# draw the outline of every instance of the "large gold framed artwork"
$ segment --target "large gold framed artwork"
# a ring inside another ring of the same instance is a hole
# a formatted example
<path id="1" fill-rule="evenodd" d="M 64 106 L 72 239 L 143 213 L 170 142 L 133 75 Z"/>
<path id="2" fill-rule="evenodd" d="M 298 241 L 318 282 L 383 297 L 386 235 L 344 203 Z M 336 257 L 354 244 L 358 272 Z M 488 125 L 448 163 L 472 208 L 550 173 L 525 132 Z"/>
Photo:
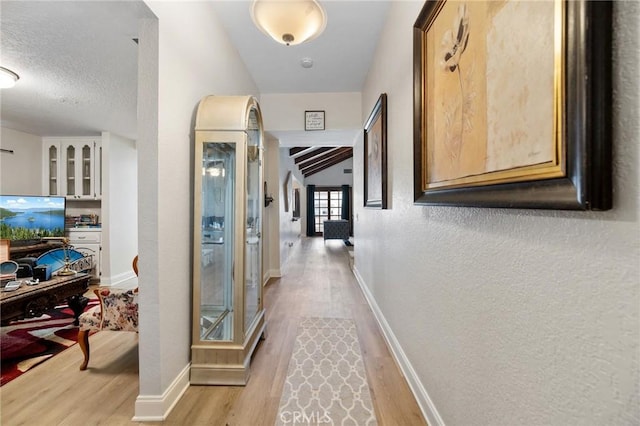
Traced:
<path id="1" fill-rule="evenodd" d="M 610 100 L 611 96 L 611 2 L 567 1 L 475 1 L 431 0 L 426 2 L 414 26 L 414 197 L 416 204 L 461 206 L 603 210 L 611 208 Z"/>

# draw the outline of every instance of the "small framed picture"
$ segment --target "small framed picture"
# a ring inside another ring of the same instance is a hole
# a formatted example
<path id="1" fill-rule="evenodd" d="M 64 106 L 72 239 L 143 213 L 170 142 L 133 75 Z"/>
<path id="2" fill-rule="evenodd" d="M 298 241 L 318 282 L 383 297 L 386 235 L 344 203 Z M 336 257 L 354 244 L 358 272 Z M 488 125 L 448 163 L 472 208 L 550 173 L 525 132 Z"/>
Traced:
<path id="1" fill-rule="evenodd" d="M 321 130 L 325 130 L 325 111 L 305 111 L 305 131 Z"/>

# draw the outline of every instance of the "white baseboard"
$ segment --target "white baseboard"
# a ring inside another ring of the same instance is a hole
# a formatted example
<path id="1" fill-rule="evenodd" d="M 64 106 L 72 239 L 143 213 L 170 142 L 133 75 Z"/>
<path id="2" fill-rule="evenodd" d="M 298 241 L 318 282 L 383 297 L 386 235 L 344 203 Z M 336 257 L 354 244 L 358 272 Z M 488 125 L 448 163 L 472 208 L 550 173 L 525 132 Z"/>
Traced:
<path id="1" fill-rule="evenodd" d="M 263 286 L 267 284 L 270 278 L 278 278 L 282 277 L 282 275 L 280 269 L 271 269 L 266 272 L 266 273 L 263 278 Z"/>
<path id="2" fill-rule="evenodd" d="M 136 400 L 135 407 L 135 414 L 131 421 L 138 422 L 164 421 L 176 404 L 180 399 L 189 386 L 189 382 L 190 364 L 188 364 L 178 375 L 175 379 L 162 395 L 139 395 Z"/>
<path id="3" fill-rule="evenodd" d="M 444 422 L 417 375 L 415 371 L 379 307 L 375 299 L 366 285 L 355 264 L 353 270 L 354 275 L 376 319 L 384 337 L 387 345 L 399 367 L 407 380 L 409 386 L 427 422 L 431 426 L 445 426 Z"/>

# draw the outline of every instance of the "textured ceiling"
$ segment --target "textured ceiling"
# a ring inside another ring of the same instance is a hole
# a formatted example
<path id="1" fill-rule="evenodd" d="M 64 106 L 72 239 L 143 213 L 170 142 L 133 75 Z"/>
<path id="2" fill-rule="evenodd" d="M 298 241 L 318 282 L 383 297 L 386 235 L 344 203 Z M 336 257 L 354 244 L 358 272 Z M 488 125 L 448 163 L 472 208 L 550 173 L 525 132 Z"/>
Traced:
<path id="1" fill-rule="evenodd" d="M 131 40 L 137 37 L 137 18 L 154 16 L 142 1 L 4 1 L 0 2 L 0 65 L 16 71 L 22 78 L 14 88 L 0 92 L 0 117 L 2 126 L 41 136 L 73 136 L 96 135 L 105 130 L 130 138 L 136 139 L 137 45 Z M 305 44 L 289 47 L 278 44 L 259 31 L 251 22 L 248 0 L 216 1 L 212 2 L 231 40 L 245 62 L 261 93 L 360 92 L 390 5 L 388 1 L 368 1 L 322 0 L 328 18 L 327 27 L 321 36 Z M 352 143 L 356 128 L 345 137 L 329 132 L 317 132 L 314 140 L 307 140 L 310 135 L 288 134 L 279 135 L 290 144 L 337 144 Z M 314 67 L 306 70 L 299 65 L 302 57 L 312 57 Z"/>
<path id="2" fill-rule="evenodd" d="M 19 84 L 1 93 L 1 112 L 2 126 L 42 136 L 67 136 L 94 135 L 106 130 L 131 138 L 136 137 L 137 45 L 131 40 L 137 36 L 137 18 L 152 15 L 142 2 L 59 1 L 1 1 L 0 6 L 1 43 L 0 64 L 20 74 Z"/>

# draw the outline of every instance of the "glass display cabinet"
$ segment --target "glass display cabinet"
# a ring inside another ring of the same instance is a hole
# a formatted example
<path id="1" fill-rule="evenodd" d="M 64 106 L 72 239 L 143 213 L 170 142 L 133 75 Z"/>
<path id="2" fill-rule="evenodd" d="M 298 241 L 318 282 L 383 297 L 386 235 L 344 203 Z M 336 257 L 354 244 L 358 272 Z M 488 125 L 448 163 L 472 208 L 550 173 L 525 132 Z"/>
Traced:
<path id="1" fill-rule="evenodd" d="M 193 303 L 191 384 L 214 385 L 245 385 L 249 377 L 251 356 L 260 338 L 264 337 L 265 323 L 262 295 L 262 164 L 263 138 L 262 119 L 259 106 L 255 98 L 248 96 L 207 96 L 199 103 L 195 125 L 194 230 Z"/>
<path id="2" fill-rule="evenodd" d="M 102 190 L 101 172 L 102 168 L 102 143 L 100 137 L 70 137 L 68 138 L 43 138 L 44 172 L 44 180 L 43 193 L 50 195 L 61 195 L 71 199 L 93 200 L 101 198 Z"/>

